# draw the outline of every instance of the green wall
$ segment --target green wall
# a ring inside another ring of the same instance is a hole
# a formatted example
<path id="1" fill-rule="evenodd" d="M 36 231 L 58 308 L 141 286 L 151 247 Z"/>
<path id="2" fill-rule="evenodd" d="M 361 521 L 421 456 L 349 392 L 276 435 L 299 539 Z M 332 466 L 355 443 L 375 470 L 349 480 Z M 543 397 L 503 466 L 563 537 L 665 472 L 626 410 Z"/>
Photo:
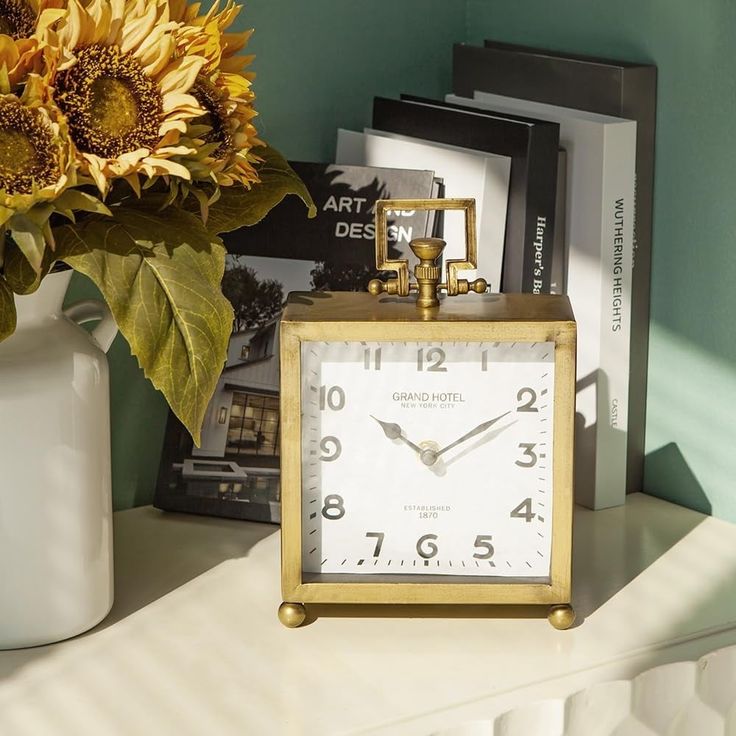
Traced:
<path id="1" fill-rule="evenodd" d="M 487 38 L 657 64 L 659 73 L 653 258 L 651 292 L 652 316 L 650 346 L 645 490 L 736 522 L 736 423 L 733 416 L 736 397 L 736 207 L 734 124 L 736 120 L 736 56 L 734 52 L 736 5 L 730 0 L 620 0 L 616 3 L 593 0 L 467 0 L 468 42 L 480 43 Z"/>
<path id="2" fill-rule="evenodd" d="M 659 68 L 659 84 L 650 359 L 645 490 L 736 522 L 736 433 L 732 405 L 736 399 L 736 289 L 736 205 L 732 204 L 736 151 L 732 132 L 736 118 L 736 56 L 733 52 L 736 6 L 729 0 L 620 0 L 616 3 L 593 0 L 408 0 L 395 2 L 251 0 L 243 14 L 241 27 L 256 27 L 250 49 L 258 55 L 254 65 L 262 136 L 292 158 L 331 160 L 337 126 L 358 128 L 369 122 L 373 95 L 395 95 L 404 90 L 435 96 L 449 89 L 451 43 L 462 39 L 478 44 L 487 38 L 656 63 Z M 120 338 L 111 350 L 114 492 L 116 509 L 147 503 L 152 499 L 166 410 L 163 402 L 141 375 Z M 75 297 L 87 287 L 76 281 L 73 290 Z"/>
<path id="3" fill-rule="evenodd" d="M 239 19 L 240 28 L 256 28 L 248 49 L 257 56 L 255 62 L 258 124 L 262 137 L 290 158 L 319 161 L 333 161 L 336 127 L 360 128 L 369 123 L 373 95 L 395 96 L 404 90 L 435 97 L 449 88 L 451 45 L 465 38 L 465 0 L 375 0 L 369 3 L 356 0 L 249 0 Z M 152 502 L 167 412 L 165 403 L 141 373 L 124 340 L 118 336 L 110 352 L 113 485 L 114 507 L 120 509 Z M 96 295 L 94 288 L 80 277 L 75 277 L 67 302 Z"/>

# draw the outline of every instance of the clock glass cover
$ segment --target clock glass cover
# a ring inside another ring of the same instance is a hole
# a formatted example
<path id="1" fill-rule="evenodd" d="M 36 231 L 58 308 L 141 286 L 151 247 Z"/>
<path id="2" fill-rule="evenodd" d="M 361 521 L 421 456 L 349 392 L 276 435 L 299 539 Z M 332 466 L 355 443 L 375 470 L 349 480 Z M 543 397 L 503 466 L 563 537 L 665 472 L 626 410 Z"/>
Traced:
<path id="1" fill-rule="evenodd" d="M 497 578 L 501 582 L 549 582 L 552 543 L 554 343 L 435 341 L 332 342 L 306 341 L 301 345 L 302 407 L 302 565 L 304 573 L 344 574 L 366 582 L 376 575 L 444 576 Z"/>

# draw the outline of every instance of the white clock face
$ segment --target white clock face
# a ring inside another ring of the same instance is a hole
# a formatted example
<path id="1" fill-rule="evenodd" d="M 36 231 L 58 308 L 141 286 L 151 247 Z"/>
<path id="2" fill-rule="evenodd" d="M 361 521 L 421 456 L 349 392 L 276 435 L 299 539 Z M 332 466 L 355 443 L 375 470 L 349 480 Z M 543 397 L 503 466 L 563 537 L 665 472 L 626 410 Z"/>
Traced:
<path id="1" fill-rule="evenodd" d="M 302 342 L 302 570 L 317 573 L 444 575 L 549 579 L 551 554 L 554 342 L 315 342 Z"/>

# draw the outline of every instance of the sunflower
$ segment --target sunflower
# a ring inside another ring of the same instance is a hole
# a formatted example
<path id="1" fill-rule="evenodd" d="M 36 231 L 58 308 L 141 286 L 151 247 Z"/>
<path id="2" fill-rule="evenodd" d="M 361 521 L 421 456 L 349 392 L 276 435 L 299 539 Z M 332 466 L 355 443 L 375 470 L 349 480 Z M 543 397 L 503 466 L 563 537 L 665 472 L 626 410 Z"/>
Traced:
<path id="1" fill-rule="evenodd" d="M 190 171 L 173 158 L 191 154 L 194 149 L 180 140 L 189 120 L 202 116 L 206 112 L 190 91 L 206 60 L 198 55 L 178 52 L 175 33 L 179 25 L 171 20 L 167 0 L 96 0 L 83 4 L 78 0 L 69 0 L 67 12 L 46 37 L 50 48 L 48 80 L 55 101 L 66 116 L 71 136 L 78 152 L 80 169 L 92 177 L 101 193 L 106 194 L 112 179 L 124 177 L 136 191 L 140 191 L 139 174 L 151 178 L 168 175 L 190 180 Z"/>
<path id="2" fill-rule="evenodd" d="M 0 0 L 0 34 L 6 35 L 14 39 L 24 39 L 29 38 L 34 35 L 37 16 L 37 13 L 31 5 L 23 0 Z"/>
<path id="3" fill-rule="evenodd" d="M 66 0 L 0 0 L 0 34 L 5 35 L 15 40 L 38 38 L 50 25 L 63 16 L 63 9 L 66 4 Z"/>
<path id="4" fill-rule="evenodd" d="M 248 187 L 260 180 L 253 165 L 262 160 L 252 153 L 252 149 L 264 145 L 258 138 L 252 120 L 257 114 L 253 107 L 255 96 L 252 89 L 253 74 L 244 70 L 251 63 L 253 56 L 239 55 L 250 37 L 252 30 L 241 33 L 226 33 L 242 8 L 228 0 L 221 11 L 217 1 L 205 15 L 199 15 L 200 4 L 189 5 L 185 0 L 170 0 L 171 17 L 182 24 L 179 33 L 179 48 L 182 53 L 195 53 L 205 58 L 206 62 L 196 80 L 191 92 L 205 111 L 203 116 L 191 121 L 188 133 L 197 140 L 198 152 L 195 157 L 189 156 L 185 162 L 191 170 L 195 179 L 214 179 L 218 184 L 226 186 L 238 183 Z"/>
<path id="5" fill-rule="evenodd" d="M 211 78 L 201 76 L 197 78 L 192 93 L 206 111 L 205 115 L 195 120 L 193 125 L 203 126 L 205 131 L 200 138 L 205 147 L 199 150 L 208 153 L 200 162 L 210 173 L 197 178 L 213 178 L 219 185 L 228 186 L 237 182 L 248 187 L 259 180 L 254 164 L 262 160 L 252 153 L 252 149 L 263 144 L 258 138 L 251 120 L 257 114 L 249 102 L 234 95 L 234 90 L 238 90 L 237 79 L 229 82 L 226 75 L 221 74 Z"/>
<path id="6" fill-rule="evenodd" d="M 40 72 L 41 56 L 41 46 L 39 38 L 51 24 L 57 20 L 64 11 L 59 10 L 64 0 L 43 0 L 39 3 L 35 0 L 0 0 L 0 93 L 6 94 L 24 81 L 30 72 Z"/>
<path id="7" fill-rule="evenodd" d="M 46 98 L 43 83 L 40 77 L 33 75 L 28 79 L 22 97 L 10 94 L 0 95 L 0 238 L 9 230 L 34 268 L 39 268 L 46 242 L 53 243 L 47 221 L 53 212 L 66 208 L 64 190 L 76 183 L 73 148 L 62 114 Z"/>

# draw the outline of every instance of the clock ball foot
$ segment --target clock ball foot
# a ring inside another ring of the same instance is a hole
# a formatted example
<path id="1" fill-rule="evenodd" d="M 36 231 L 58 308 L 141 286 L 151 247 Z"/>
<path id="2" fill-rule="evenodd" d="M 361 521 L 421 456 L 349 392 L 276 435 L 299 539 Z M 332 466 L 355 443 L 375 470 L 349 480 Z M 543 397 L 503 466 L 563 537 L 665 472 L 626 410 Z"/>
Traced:
<path id="1" fill-rule="evenodd" d="M 282 602 L 278 610 L 278 616 L 281 623 L 288 628 L 297 628 L 306 620 L 306 610 L 304 604 L 298 603 Z"/>
<path id="2" fill-rule="evenodd" d="M 573 624 L 575 620 L 575 612 L 571 605 L 567 604 L 552 605 L 548 612 L 548 621 L 555 629 L 562 630 L 570 628 Z"/>

